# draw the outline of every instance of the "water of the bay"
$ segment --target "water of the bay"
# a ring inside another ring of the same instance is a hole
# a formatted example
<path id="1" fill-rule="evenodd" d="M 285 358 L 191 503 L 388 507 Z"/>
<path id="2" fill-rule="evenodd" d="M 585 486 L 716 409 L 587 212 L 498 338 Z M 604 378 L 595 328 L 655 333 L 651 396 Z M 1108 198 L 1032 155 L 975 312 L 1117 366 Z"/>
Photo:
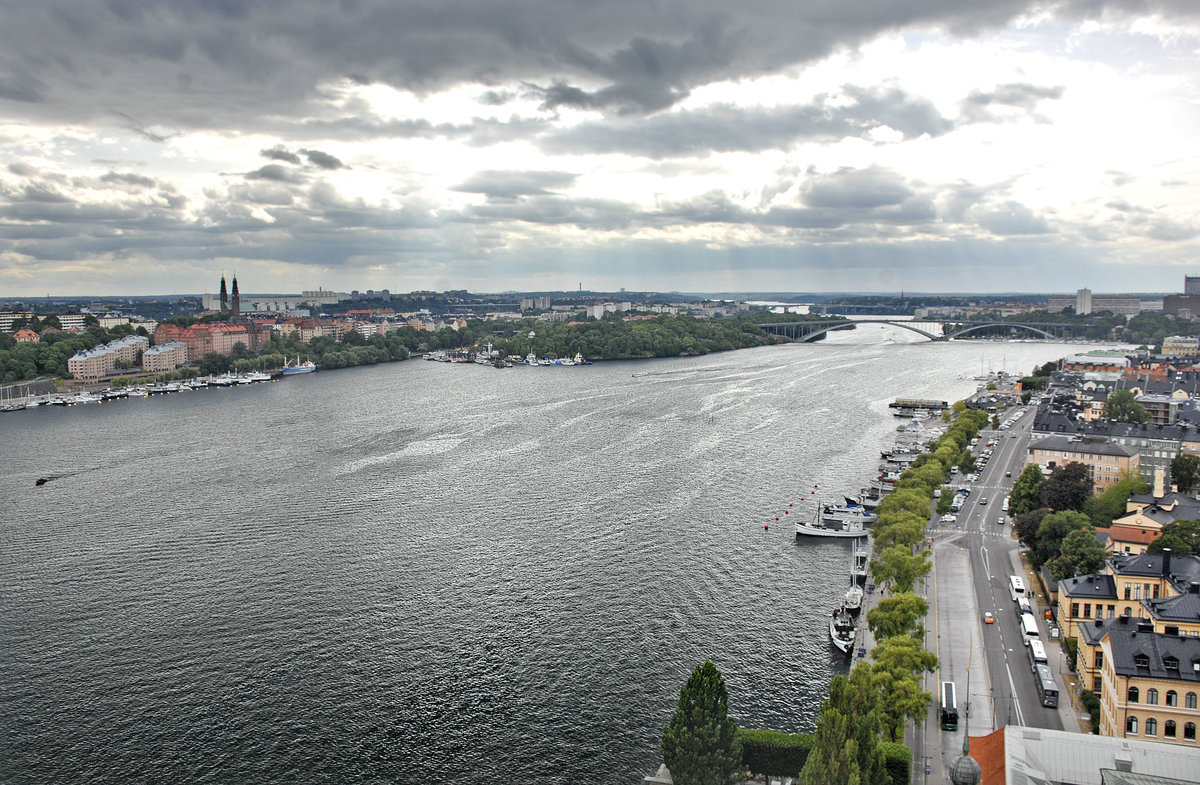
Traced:
<path id="1" fill-rule="evenodd" d="M 830 678 L 844 667 L 826 638 L 826 615 L 845 588 L 849 545 L 796 540 L 787 514 L 866 486 L 896 431 L 887 404 L 896 397 L 959 399 L 974 391 L 981 371 L 1023 372 L 1080 347 L 1038 343 L 923 343 L 885 326 L 837 334 L 825 343 L 785 345 L 692 358 L 506 370 L 415 361 L 290 378 L 275 383 L 0 415 L 0 779 L 6 783 L 165 782 L 634 783 L 659 764 L 658 739 L 691 668 L 712 658 L 728 682 L 731 712 L 743 726 L 810 731 Z"/>

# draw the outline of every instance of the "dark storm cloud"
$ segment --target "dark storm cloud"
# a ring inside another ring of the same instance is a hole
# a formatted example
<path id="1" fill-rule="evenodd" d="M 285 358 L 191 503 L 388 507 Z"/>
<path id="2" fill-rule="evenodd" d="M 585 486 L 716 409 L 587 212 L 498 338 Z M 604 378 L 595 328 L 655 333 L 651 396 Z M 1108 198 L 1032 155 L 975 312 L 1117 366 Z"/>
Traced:
<path id="1" fill-rule="evenodd" d="M 146 0 L 139 2 L 80 3 L 76 0 L 0 1 L 4 22 L 0 29 L 0 101 L 18 102 L 37 116 L 60 121 L 95 122 L 114 110 L 136 120 L 130 127 L 150 139 L 167 137 L 174 129 L 240 127 L 268 122 L 257 118 L 290 115 L 323 83 L 386 84 L 423 93 L 466 82 L 494 86 L 508 80 L 540 85 L 547 108 L 568 104 L 627 114 L 646 114 L 667 108 L 699 86 L 717 80 L 747 78 L 808 63 L 891 30 L 936 27 L 964 36 L 1002 25 L 1042 3 L 1033 0 L 894 2 L 800 4 L 775 0 L 733 5 L 724 0 L 693 0 L 687 3 L 563 3 L 558 0 L 405 0 L 358 0 L 339 4 L 335 13 L 324 0 L 298 0 L 283 15 L 275 5 L 227 0 L 217 3 Z M 1051 6 L 1065 17 L 1097 16 L 1107 11 L 1196 15 L 1200 8 L 1186 0 L 1070 0 Z"/>
<path id="2" fill-rule="evenodd" d="M 129 173 L 124 173 L 110 172 L 100 177 L 100 181 L 104 183 L 123 185 L 144 188 L 152 188 L 156 186 L 156 182 L 153 178 Z"/>
<path id="3" fill-rule="evenodd" d="M 978 216 L 979 225 L 996 235 L 1006 236 L 1011 235 L 1030 235 L 1045 234 L 1052 231 L 1043 217 L 1035 215 L 1027 206 L 1014 201 L 1008 201 L 1000 205 L 982 210 Z"/>
<path id="4" fill-rule="evenodd" d="M 288 151 L 281 145 L 277 145 L 269 149 L 260 150 L 260 155 L 269 159 L 278 160 L 297 165 L 301 165 L 301 158 L 296 154 Z"/>
<path id="5" fill-rule="evenodd" d="M 624 153 L 655 158 L 702 156 L 712 152 L 759 152 L 769 149 L 783 149 L 800 140 L 836 140 L 848 137 L 867 137 L 871 131 L 886 126 L 899 131 L 905 139 L 946 134 L 954 125 L 940 114 L 931 102 L 894 87 L 862 87 L 846 85 L 842 94 L 853 101 L 847 104 L 828 95 L 817 96 L 811 104 L 752 108 L 717 106 L 695 111 L 664 113 L 632 122 L 588 123 L 548 137 L 543 147 L 554 152 Z"/>
<path id="6" fill-rule="evenodd" d="M 246 174 L 245 178 L 249 180 L 267 180 L 288 183 L 296 183 L 303 182 L 305 178 L 302 173 L 277 164 L 269 164 Z"/>
<path id="7" fill-rule="evenodd" d="M 871 167 L 866 169 L 841 169 L 833 173 L 809 178 L 802 188 L 802 196 L 805 203 L 812 207 L 855 208 L 872 208 L 900 204 L 912 196 L 914 192 L 897 173 L 878 167 Z"/>
<path id="8" fill-rule="evenodd" d="M 1065 91 L 1062 86 L 1042 86 L 1025 83 L 1013 83 L 998 86 L 990 91 L 973 91 L 961 103 L 961 109 L 964 120 L 971 122 L 994 121 L 1001 118 L 998 114 L 990 110 L 991 107 L 1006 107 L 1020 110 L 1027 115 L 1034 115 L 1039 103 L 1045 100 L 1059 100 Z"/>
<path id="9" fill-rule="evenodd" d="M 513 199 L 524 196 L 534 196 L 549 195 L 556 189 L 566 188 L 573 184 L 578 175 L 563 172 L 527 171 L 484 171 L 474 175 L 462 183 L 452 187 L 455 191 L 484 194 L 490 199 Z"/>
<path id="10" fill-rule="evenodd" d="M 344 164 L 336 157 L 318 150 L 302 149 L 298 151 L 308 159 L 309 163 L 321 169 L 328 170 L 336 170 L 344 167 Z"/>

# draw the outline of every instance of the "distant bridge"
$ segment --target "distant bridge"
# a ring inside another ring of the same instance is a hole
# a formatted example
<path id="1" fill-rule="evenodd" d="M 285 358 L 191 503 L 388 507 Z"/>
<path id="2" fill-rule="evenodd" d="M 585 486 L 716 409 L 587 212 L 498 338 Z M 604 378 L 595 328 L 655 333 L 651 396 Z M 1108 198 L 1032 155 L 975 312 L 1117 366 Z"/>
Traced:
<path id="1" fill-rule="evenodd" d="M 863 324 L 875 325 L 884 324 L 912 331 L 932 341 L 946 341 L 979 331 L 1001 328 L 1017 328 L 1048 340 L 1060 340 L 1070 337 L 1075 325 L 1060 324 L 997 322 L 987 322 L 970 324 L 948 334 L 941 334 L 931 329 L 942 329 L 943 321 L 897 321 L 874 319 L 844 319 L 835 322 L 819 321 L 782 322 L 759 324 L 757 326 L 771 333 L 788 337 L 801 342 L 810 342 L 832 330 L 848 326 Z"/>

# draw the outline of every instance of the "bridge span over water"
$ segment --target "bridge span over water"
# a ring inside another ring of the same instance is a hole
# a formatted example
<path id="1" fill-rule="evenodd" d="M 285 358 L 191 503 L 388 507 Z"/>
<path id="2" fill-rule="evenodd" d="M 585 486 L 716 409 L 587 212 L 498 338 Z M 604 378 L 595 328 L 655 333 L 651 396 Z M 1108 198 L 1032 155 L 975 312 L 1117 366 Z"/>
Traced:
<path id="1" fill-rule="evenodd" d="M 809 342 L 831 331 L 849 326 L 885 324 L 914 332 L 932 341 L 946 341 L 977 332 L 1011 328 L 1023 331 L 1031 337 L 1053 340 L 1060 340 L 1072 337 L 1074 325 L 1059 324 L 1000 322 L 984 322 L 967 324 L 949 333 L 943 333 L 945 322 L 872 319 L 853 319 L 847 318 L 836 321 L 805 321 L 766 323 L 756 325 L 768 332 L 789 337 L 800 342 Z"/>

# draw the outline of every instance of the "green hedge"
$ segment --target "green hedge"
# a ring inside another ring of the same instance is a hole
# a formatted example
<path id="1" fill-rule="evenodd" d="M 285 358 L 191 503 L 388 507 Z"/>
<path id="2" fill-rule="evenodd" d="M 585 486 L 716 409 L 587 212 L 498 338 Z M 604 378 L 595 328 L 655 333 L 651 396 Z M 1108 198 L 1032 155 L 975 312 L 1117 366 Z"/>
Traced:
<path id="1" fill-rule="evenodd" d="M 790 734 L 771 730 L 739 728 L 738 735 L 742 744 L 744 766 L 752 773 L 771 776 L 796 777 L 806 761 L 813 744 L 813 734 Z"/>
<path id="2" fill-rule="evenodd" d="M 912 751 L 902 744 L 890 742 L 880 742 L 878 748 L 884 753 L 884 765 L 893 785 L 910 785 L 911 779 Z"/>

